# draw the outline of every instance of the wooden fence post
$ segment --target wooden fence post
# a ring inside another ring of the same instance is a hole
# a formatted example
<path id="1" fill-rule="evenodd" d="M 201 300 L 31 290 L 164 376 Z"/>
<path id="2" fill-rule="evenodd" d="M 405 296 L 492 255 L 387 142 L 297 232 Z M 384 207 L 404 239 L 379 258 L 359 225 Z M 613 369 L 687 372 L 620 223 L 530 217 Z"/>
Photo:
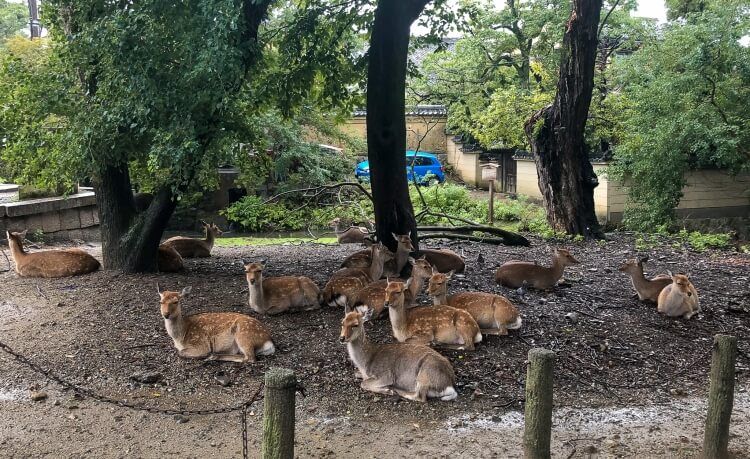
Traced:
<path id="1" fill-rule="evenodd" d="M 528 459 L 547 459 L 551 457 L 550 444 L 551 438 L 553 392 L 553 373 L 555 352 L 541 348 L 534 348 L 528 352 L 528 364 L 525 388 L 525 411 L 524 422 L 525 426 L 523 439 L 524 449 L 524 457 Z"/>
<path id="2" fill-rule="evenodd" d="M 270 368 L 265 374 L 264 407 L 262 448 L 262 459 L 293 459 L 294 455 L 295 401 L 295 394 L 297 386 L 296 376 L 292 370 L 278 368 Z"/>
<path id="3" fill-rule="evenodd" d="M 728 444 L 730 420 L 733 407 L 733 403 L 735 376 L 735 364 L 737 352 L 737 337 L 718 334 L 714 336 L 711 368 L 708 406 L 703 447 L 703 456 L 707 459 L 720 459 L 728 457 Z"/>

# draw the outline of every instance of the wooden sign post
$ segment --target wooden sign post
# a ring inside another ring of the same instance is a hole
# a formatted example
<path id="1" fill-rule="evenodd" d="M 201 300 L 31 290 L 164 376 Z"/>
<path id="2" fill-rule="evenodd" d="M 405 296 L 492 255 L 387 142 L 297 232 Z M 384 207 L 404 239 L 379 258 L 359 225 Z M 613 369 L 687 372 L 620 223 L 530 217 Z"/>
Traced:
<path id="1" fill-rule="evenodd" d="M 492 225 L 494 220 L 494 195 L 495 181 L 497 177 L 497 171 L 498 165 L 493 163 L 489 163 L 482 166 L 482 181 L 489 181 L 489 198 L 488 220 L 490 225 Z"/>

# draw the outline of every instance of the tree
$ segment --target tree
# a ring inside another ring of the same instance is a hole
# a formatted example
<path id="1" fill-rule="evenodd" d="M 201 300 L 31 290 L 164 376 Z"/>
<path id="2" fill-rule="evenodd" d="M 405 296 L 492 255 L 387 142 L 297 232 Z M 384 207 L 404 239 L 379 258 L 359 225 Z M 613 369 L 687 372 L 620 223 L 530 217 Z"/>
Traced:
<path id="1" fill-rule="evenodd" d="M 602 4 L 602 0 L 574 0 L 570 17 L 565 27 L 557 92 L 553 103 L 537 112 L 527 122 L 525 129 L 537 167 L 540 188 L 550 224 L 557 230 L 588 237 L 602 237 L 601 231 L 595 214 L 593 193 L 598 181 L 590 161 L 584 135 L 594 84 L 594 70 L 597 51 L 598 29 Z"/>
<path id="2" fill-rule="evenodd" d="M 12 3 L 7 0 L 0 0 L 0 47 L 5 39 L 17 34 L 29 23 L 29 13 L 25 5 L 21 3 Z"/>

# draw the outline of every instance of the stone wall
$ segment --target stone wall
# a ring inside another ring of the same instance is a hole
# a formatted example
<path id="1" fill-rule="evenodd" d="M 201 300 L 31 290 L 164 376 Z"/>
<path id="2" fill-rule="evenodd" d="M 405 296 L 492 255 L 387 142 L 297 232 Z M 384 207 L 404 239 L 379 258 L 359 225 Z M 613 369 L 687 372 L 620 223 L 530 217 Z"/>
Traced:
<path id="1" fill-rule="evenodd" d="M 99 240 L 99 220 L 94 192 L 85 191 L 65 197 L 46 198 L 0 204 L 0 230 L 19 231 L 27 230 L 31 233 L 42 232 L 46 240 L 69 240 L 73 239 L 92 240 Z"/>

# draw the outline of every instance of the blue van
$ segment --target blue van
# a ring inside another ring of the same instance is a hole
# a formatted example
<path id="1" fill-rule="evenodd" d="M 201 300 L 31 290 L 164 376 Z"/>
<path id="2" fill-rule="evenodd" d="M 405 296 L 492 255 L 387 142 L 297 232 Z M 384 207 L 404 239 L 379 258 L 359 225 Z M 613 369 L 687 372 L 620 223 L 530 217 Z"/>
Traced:
<path id="1" fill-rule="evenodd" d="M 442 183 L 446 180 L 443 167 L 436 155 L 428 152 L 416 152 L 409 149 L 406 153 L 406 161 L 407 165 L 406 170 L 408 182 L 413 182 L 412 171 L 412 161 L 413 163 L 413 169 L 416 176 L 417 182 L 423 185 L 429 185 L 437 183 Z M 367 182 L 370 178 L 369 161 L 362 161 L 356 165 L 355 171 L 355 175 L 359 181 Z"/>

